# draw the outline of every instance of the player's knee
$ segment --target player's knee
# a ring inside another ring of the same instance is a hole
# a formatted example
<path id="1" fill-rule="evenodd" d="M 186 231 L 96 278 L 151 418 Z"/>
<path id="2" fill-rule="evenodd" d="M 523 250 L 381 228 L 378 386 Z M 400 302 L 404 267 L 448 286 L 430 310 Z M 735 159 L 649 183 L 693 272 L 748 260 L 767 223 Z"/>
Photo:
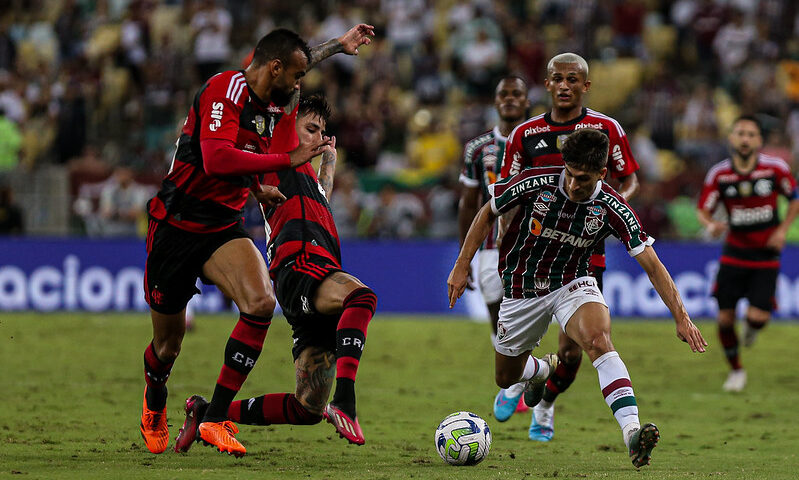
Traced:
<path id="1" fill-rule="evenodd" d="M 275 296 L 268 293 L 264 293 L 247 299 L 246 306 L 241 308 L 241 310 L 253 315 L 264 317 L 268 317 L 272 315 L 276 306 Z"/>
<path id="2" fill-rule="evenodd" d="M 179 355 L 181 348 L 181 344 L 180 340 L 170 339 L 157 344 L 154 341 L 155 353 L 159 360 L 165 363 L 171 363 L 175 361 Z"/>
<path id="3" fill-rule="evenodd" d="M 595 358 L 613 350 L 613 347 L 609 332 L 601 330 L 588 333 L 589 341 L 586 347 L 586 350 L 592 358 Z"/>

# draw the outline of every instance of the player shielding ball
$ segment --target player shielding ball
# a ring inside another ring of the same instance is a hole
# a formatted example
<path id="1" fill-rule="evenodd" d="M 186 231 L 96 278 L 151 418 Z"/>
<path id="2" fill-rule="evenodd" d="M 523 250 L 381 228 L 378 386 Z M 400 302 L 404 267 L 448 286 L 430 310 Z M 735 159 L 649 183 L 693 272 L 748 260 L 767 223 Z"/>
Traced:
<path id="1" fill-rule="evenodd" d="M 232 402 L 226 416 L 232 422 L 251 425 L 292 424 L 309 425 L 318 423 L 323 417 L 335 426 L 340 435 L 353 444 L 364 445 L 365 439 L 357 418 L 354 382 L 366 339 L 367 326 L 375 312 L 377 296 L 358 279 L 342 270 L 339 239 L 328 201 L 332 190 L 336 161 L 335 136 L 322 156 L 318 177 L 310 164 L 264 176 L 263 181 L 278 187 L 287 200 L 278 206 L 263 205 L 269 239 L 270 275 L 275 282 L 277 298 L 293 331 L 296 378 L 296 393 L 275 393 Z M 313 144 L 325 139 L 324 130 L 331 111 L 323 97 L 311 96 L 300 100 L 297 114 L 296 129 L 301 144 Z M 186 410 L 187 418 L 176 441 L 175 451 L 186 452 L 200 437 L 197 431 L 199 419 L 203 418 L 208 407 L 207 400 L 198 394 L 187 399 Z M 335 376 L 336 388 L 333 400 L 327 403 Z"/>
<path id="2" fill-rule="evenodd" d="M 671 277 L 651 246 L 654 240 L 643 231 L 635 213 L 623 198 L 602 180 L 607 172 L 608 138 L 599 131 L 586 128 L 569 135 L 561 148 L 565 167 L 546 167 L 526 169 L 517 175 L 499 181 L 491 188 L 492 200 L 481 209 L 470 229 L 448 281 L 450 307 L 454 305 L 466 288 L 469 263 L 498 215 L 516 209 L 500 248 L 500 269 L 505 290 L 500 310 L 496 350 L 495 374 L 498 386 L 503 387 L 521 377 L 533 349 L 545 333 L 553 316 L 567 335 L 585 350 L 598 372 L 600 388 L 620 427 L 633 464 L 637 468 L 649 463 L 652 451 L 659 439 L 658 428 L 652 423 L 641 425 L 636 401 L 627 368 L 613 346 L 610 336 L 610 318 L 607 306 L 595 279 L 589 275 L 589 258 L 596 244 L 610 235 L 618 237 L 647 273 L 655 289 L 669 309 L 676 323 L 677 337 L 688 343 L 693 352 L 704 352 L 707 344 L 689 317 Z"/>
<path id="3" fill-rule="evenodd" d="M 528 167 L 549 166 L 563 166 L 562 149 L 563 140 L 571 133 L 582 128 L 592 128 L 603 132 L 609 139 L 608 173 L 610 178 L 619 182 L 618 193 L 628 201 L 639 189 L 636 171 L 640 168 L 632 154 L 626 134 L 620 124 L 611 117 L 583 106 L 583 98 L 590 91 L 591 83 L 587 61 L 575 53 L 564 53 L 554 56 L 548 63 L 545 85 L 550 94 L 552 105 L 551 110 L 527 120 L 514 129 L 508 139 L 502 166 L 500 179 L 515 174 Z M 529 434 L 530 440 L 549 441 L 554 437 L 554 403 L 559 395 L 567 390 L 574 380 L 582 361 L 582 348 L 561 331 L 559 337 L 558 356 L 561 362 L 547 383 L 541 402 L 533 406 Z M 515 411 L 508 407 L 521 397 L 522 385 L 514 385 L 497 393 L 494 404 L 494 416 L 501 421 L 507 420 Z M 591 256 L 589 274 L 596 279 L 599 289 L 603 290 L 603 273 L 605 269 L 604 242 L 599 242 Z"/>
<path id="4" fill-rule="evenodd" d="M 761 126 L 754 116 L 741 116 L 734 123 L 728 138 L 732 156 L 713 166 L 707 174 L 698 204 L 697 217 L 714 237 L 728 231 L 713 292 L 718 302 L 718 334 L 731 370 L 723 386 L 724 391 L 738 392 L 745 388 L 747 377 L 739 358 L 739 340 L 735 330 L 735 310 L 739 299 L 746 298 L 749 302 L 743 329 L 743 344 L 751 347 L 757 334 L 770 321 L 771 311 L 776 307 L 775 294 L 780 265 L 780 253 L 784 246 L 788 229 L 799 213 L 799 193 L 796 182 L 787 164 L 781 159 L 760 153 L 762 142 Z M 778 195 L 784 195 L 790 202 L 785 219 L 780 223 L 777 208 Z M 727 223 L 713 219 L 713 212 L 720 204 L 724 206 L 728 219 Z"/>

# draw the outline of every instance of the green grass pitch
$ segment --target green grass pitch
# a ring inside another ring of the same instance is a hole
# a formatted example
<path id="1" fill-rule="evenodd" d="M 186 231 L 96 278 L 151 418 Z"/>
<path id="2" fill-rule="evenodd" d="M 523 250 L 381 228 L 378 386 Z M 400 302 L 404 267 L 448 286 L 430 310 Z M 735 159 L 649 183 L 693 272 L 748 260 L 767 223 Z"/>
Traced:
<path id="1" fill-rule="evenodd" d="M 643 420 L 658 423 L 662 440 L 653 455 L 653 465 L 636 471 L 628 460 L 617 425 L 599 392 L 595 371 L 586 357 L 575 384 L 557 402 L 555 439 L 546 445 L 527 440 L 529 414 L 518 415 L 503 424 L 492 417 L 493 357 L 486 324 L 429 317 L 377 316 L 371 324 L 357 383 L 359 416 L 368 442 L 362 448 L 346 444 L 326 422 L 312 426 L 241 427 L 239 436 L 249 453 L 239 460 L 198 444 L 185 456 L 168 451 L 154 456 L 145 450 L 138 429 L 143 387 L 142 353 L 152 333 L 147 314 L 8 314 L 0 314 L 0 478 L 203 479 L 501 479 L 576 478 L 599 479 L 796 479 L 799 466 L 799 369 L 796 365 L 799 324 L 774 323 L 767 328 L 752 348 L 742 350 L 743 361 L 749 372 L 749 384 L 744 394 L 724 394 L 720 388 L 727 372 L 712 322 L 699 324 L 711 347 L 705 355 L 694 354 L 676 339 L 672 322 L 615 321 L 613 339 L 629 369 Z M 220 367 L 224 344 L 233 324 L 234 315 L 199 316 L 196 330 L 186 336 L 182 353 L 170 377 L 168 411 L 173 439 L 182 423 L 183 400 L 193 392 L 210 396 Z M 486 418 L 495 436 L 488 459 L 476 467 L 449 467 L 440 460 L 432 444 L 435 428 L 444 415 L 466 409 Z M 273 322 L 262 356 L 239 397 L 293 390 L 294 376 L 289 328 L 281 317 Z M 554 349 L 556 335 L 552 327 L 537 353 Z"/>

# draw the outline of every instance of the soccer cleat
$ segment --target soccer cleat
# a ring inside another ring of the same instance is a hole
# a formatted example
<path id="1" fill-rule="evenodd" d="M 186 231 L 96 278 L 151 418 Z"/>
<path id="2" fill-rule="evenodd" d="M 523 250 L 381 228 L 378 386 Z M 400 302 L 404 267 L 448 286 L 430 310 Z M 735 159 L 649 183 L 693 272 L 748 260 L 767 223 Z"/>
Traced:
<path id="1" fill-rule="evenodd" d="M 759 330 L 751 327 L 747 321 L 744 321 L 742 329 L 742 342 L 745 347 L 751 347 L 756 340 L 759 333 Z"/>
<path id="2" fill-rule="evenodd" d="M 515 410 L 515 413 L 523 413 L 528 412 L 529 408 L 524 402 L 523 398 L 520 397 Z"/>
<path id="3" fill-rule="evenodd" d="M 229 420 L 221 422 L 201 422 L 198 429 L 200 439 L 207 445 L 213 445 L 222 453 L 226 452 L 240 458 L 246 454 L 246 448 L 233 436 L 240 431 L 235 424 Z"/>
<path id="4" fill-rule="evenodd" d="M 633 465 L 637 468 L 650 464 L 651 458 L 651 453 L 659 441 L 659 432 L 657 426 L 651 423 L 647 423 L 640 428 L 633 431 L 630 436 L 629 447 L 629 455 Z"/>
<path id="5" fill-rule="evenodd" d="M 747 375 L 745 370 L 741 368 L 736 370 L 731 370 L 726 380 L 723 385 L 723 390 L 727 392 L 741 392 L 744 388 L 746 384 L 747 380 Z"/>
<path id="6" fill-rule="evenodd" d="M 166 450 L 169 439 L 169 432 L 166 415 L 166 406 L 162 409 L 158 411 L 150 410 L 147 405 L 146 395 L 147 387 L 145 387 L 145 392 L 140 427 L 140 432 L 148 449 L 151 453 L 158 454 L 162 453 Z"/>
<path id="7" fill-rule="evenodd" d="M 523 395 L 524 401 L 529 407 L 535 407 L 541 400 L 544 393 L 547 380 L 553 375 L 559 363 L 559 359 L 556 353 L 547 353 L 541 360 L 549 364 L 549 373 L 544 379 L 532 379 L 527 382 Z"/>
<path id="8" fill-rule="evenodd" d="M 528 436 L 532 440 L 543 442 L 548 442 L 554 437 L 554 404 L 548 408 L 543 408 L 540 403 L 533 408 L 532 418 Z"/>
<path id="9" fill-rule="evenodd" d="M 326 420 L 335 427 L 341 438 L 346 438 L 351 444 L 362 445 L 366 442 L 361 428 L 358 422 L 357 417 L 352 419 L 340 409 L 331 403 L 325 406 L 323 415 Z"/>
<path id="10" fill-rule="evenodd" d="M 506 389 L 500 389 L 495 398 L 493 409 L 495 418 L 501 422 L 507 421 L 515 412 L 520 401 L 522 401 L 522 393 L 516 396 L 510 397 L 506 395 Z"/>
<path id="11" fill-rule="evenodd" d="M 199 436 L 198 431 L 199 423 L 204 416 L 209 403 L 205 398 L 199 395 L 193 395 L 186 400 L 185 410 L 186 418 L 176 438 L 174 451 L 180 453 L 184 453 L 188 451 L 194 442 L 198 441 Z"/>

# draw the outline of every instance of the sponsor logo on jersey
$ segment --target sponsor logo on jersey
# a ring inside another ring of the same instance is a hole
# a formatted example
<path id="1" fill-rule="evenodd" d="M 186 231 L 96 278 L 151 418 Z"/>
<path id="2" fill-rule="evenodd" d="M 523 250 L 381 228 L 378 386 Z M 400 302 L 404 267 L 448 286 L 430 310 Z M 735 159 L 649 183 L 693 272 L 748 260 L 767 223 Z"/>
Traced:
<path id="1" fill-rule="evenodd" d="M 266 128 L 266 124 L 265 119 L 264 117 L 260 115 L 256 115 L 254 120 L 252 121 L 255 125 L 258 135 L 262 135 L 264 132 Z"/>
<path id="2" fill-rule="evenodd" d="M 752 179 L 756 179 L 765 178 L 773 176 L 774 172 L 772 169 L 757 169 L 751 173 L 750 176 Z"/>
<path id="3" fill-rule="evenodd" d="M 485 179 L 485 184 L 487 185 L 491 185 L 495 183 L 497 179 L 497 175 L 494 171 L 488 170 L 486 170 L 484 175 Z"/>
<path id="4" fill-rule="evenodd" d="M 540 290 L 545 290 L 549 288 L 550 284 L 550 279 L 545 277 L 535 277 L 534 280 L 534 285 L 535 289 Z"/>
<path id="5" fill-rule="evenodd" d="M 509 171 L 509 175 L 512 176 L 518 174 L 520 170 L 521 162 L 521 153 L 519 152 L 515 152 L 517 153 L 514 153 L 512 162 L 511 167 Z"/>
<path id="6" fill-rule="evenodd" d="M 732 173 L 733 174 L 729 174 L 719 175 L 716 180 L 720 183 L 733 183 L 738 181 L 740 177 L 736 174 Z"/>
<path id="7" fill-rule="evenodd" d="M 554 201 L 555 199 L 555 194 L 549 191 L 545 191 L 540 193 L 538 197 L 538 201 L 549 202 Z"/>
<path id="8" fill-rule="evenodd" d="M 221 121 L 223 112 L 224 104 L 221 102 L 212 102 L 212 111 L 210 116 L 212 120 L 209 125 L 209 129 L 215 132 L 221 125 Z"/>
<path id="9" fill-rule="evenodd" d="M 738 190 L 741 196 L 743 197 L 747 197 L 751 195 L 752 193 L 752 184 L 747 181 L 743 181 L 738 184 Z"/>
<path id="10" fill-rule="evenodd" d="M 728 197 L 733 197 L 737 196 L 737 190 L 735 186 L 733 185 L 729 185 L 725 191 L 725 196 Z"/>
<path id="11" fill-rule="evenodd" d="M 281 111 L 281 107 L 270 105 L 267 109 L 268 112 L 273 114 L 277 114 L 282 113 Z"/>
<path id="12" fill-rule="evenodd" d="M 521 181 L 515 185 L 511 186 L 510 190 L 511 196 L 517 196 L 529 190 L 545 185 L 550 185 L 555 183 L 558 177 L 554 175 L 548 175 L 544 176 L 537 176 Z"/>
<path id="13" fill-rule="evenodd" d="M 588 235 L 594 235 L 600 230 L 604 223 L 599 217 L 590 216 L 586 218 L 584 227 L 585 231 Z"/>
<path id="14" fill-rule="evenodd" d="M 300 296 L 301 303 L 302 309 L 305 314 L 310 314 L 312 311 L 310 306 L 309 299 L 305 296 Z"/>
<path id="15" fill-rule="evenodd" d="M 540 126 L 528 127 L 528 128 L 524 130 L 524 135 L 525 137 L 545 132 L 547 132 L 551 131 L 551 127 L 548 125 L 544 125 L 546 126 Z"/>
<path id="16" fill-rule="evenodd" d="M 540 236 L 544 238 L 549 238 L 581 248 L 585 248 L 590 246 L 594 243 L 594 239 L 586 239 L 561 231 L 552 229 L 547 227 L 541 231 Z"/>
<path id="17" fill-rule="evenodd" d="M 749 208 L 733 208 L 730 214 L 730 224 L 734 226 L 746 226 L 769 222 L 773 219 L 774 213 L 773 207 L 769 204 L 764 206 Z"/>
<path id="18" fill-rule="evenodd" d="M 496 164 L 498 158 L 499 152 L 499 146 L 491 144 L 485 146 L 482 150 L 483 158 L 482 158 L 484 166 L 487 170 L 493 170 Z"/>
<path id="19" fill-rule="evenodd" d="M 536 144 L 535 148 L 536 150 L 548 147 L 548 145 L 544 139 L 542 139 Z"/>
<path id="20" fill-rule="evenodd" d="M 246 150 L 252 152 L 256 152 L 256 146 L 252 144 L 248 143 L 244 146 L 245 151 Z"/>
<path id="21" fill-rule="evenodd" d="M 600 130 L 602 130 L 604 127 L 603 123 L 599 122 L 601 123 L 579 123 L 574 126 L 574 129 L 577 130 L 584 128 L 590 128 Z"/>
<path id="22" fill-rule="evenodd" d="M 573 292 L 579 289 L 584 288 L 588 289 L 593 287 L 596 288 L 596 281 L 593 279 L 588 279 L 584 280 L 579 280 L 569 287 L 568 291 Z M 590 290 L 585 292 L 586 293 L 590 292 Z"/>
<path id="23" fill-rule="evenodd" d="M 625 161 L 622 154 L 620 145 L 617 144 L 613 146 L 612 153 L 612 157 L 616 163 L 616 167 L 617 171 L 623 171 L 625 165 Z"/>
<path id="24" fill-rule="evenodd" d="M 549 208 L 547 204 L 542 202 L 534 202 L 533 205 L 535 210 L 541 213 L 545 213 L 549 211 Z"/>
<path id="25" fill-rule="evenodd" d="M 537 236 L 541 235 L 542 229 L 542 225 L 538 219 L 532 218 L 530 222 L 530 230 L 532 234 Z"/>
<path id="26" fill-rule="evenodd" d="M 588 213 L 591 215 L 597 216 L 601 216 L 605 213 L 605 209 L 603 207 L 596 205 L 592 205 L 587 207 Z"/>
<path id="27" fill-rule="evenodd" d="M 772 183 L 770 180 L 762 179 L 762 178 L 754 182 L 754 191 L 758 196 L 765 197 L 771 195 L 772 191 Z"/>

